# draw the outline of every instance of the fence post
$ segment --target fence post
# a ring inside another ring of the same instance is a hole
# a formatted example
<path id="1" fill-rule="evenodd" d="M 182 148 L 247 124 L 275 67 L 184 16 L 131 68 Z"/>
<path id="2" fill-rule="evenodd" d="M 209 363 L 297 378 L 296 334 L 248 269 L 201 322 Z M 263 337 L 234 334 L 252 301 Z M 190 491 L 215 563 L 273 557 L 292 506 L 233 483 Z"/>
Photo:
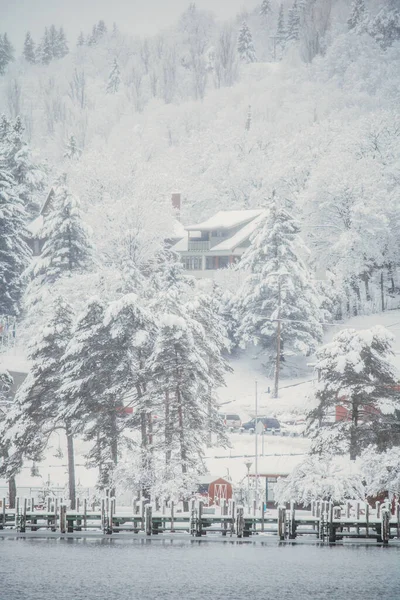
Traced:
<path id="1" fill-rule="evenodd" d="M 83 523 L 85 531 L 87 530 L 87 501 L 86 497 L 83 501 Z"/>
<path id="2" fill-rule="evenodd" d="M 19 528 L 19 522 L 20 504 L 20 498 L 18 497 L 16 497 L 15 508 L 15 514 L 14 525 L 18 532 Z"/>
<path id="3" fill-rule="evenodd" d="M 328 516 L 329 538 L 329 543 L 335 543 L 336 541 L 336 529 L 334 523 L 334 511 L 333 502 L 331 501 L 329 503 L 328 512 Z"/>
<path id="4" fill-rule="evenodd" d="M 146 504 L 145 507 L 145 532 L 147 536 L 151 536 L 152 534 L 152 508 L 151 504 Z"/>
<path id="5" fill-rule="evenodd" d="M 296 530 L 295 509 L 293 501 L 291 501 L 290 506 L 289 530 L 289 539 L 295 539 L 297 534 Z"/>
<path id="6" fill-rule="evenodd" d="M 397 500 L 396 507 L 397 525 L 397 538 L 400 539 L 400 502 L 398 501 Z"/>
<path id="7" fill-rule="evenodd" d="M 6 526 L 6 499 L 4 496 L 2 499 L 2 521 L 0 525 L 0 529 L 4 529 Z"/>
<path id="8" fill-rule="evenodd" d="M 243 537 L 244 529 L 244 511 L 243 507 L 238 507 L 237 512 L 237 535 L 240 539 L 241 538 Z"/>
<path id="9" fill-rule="evenodd" d="M 59 511 L 60 515 L 60 533 L 65 534 L 66 532 L 66 505 L 60 503 Z"/>
<path id="10" fill-rule="evenodd" d="M 174 531 L 174 503 L 172 500 L 170 504 L 171 506 L 171 533 L 175 532 Z"/>
<path id="11" fill-rule="evenodd" d="M 381 515 L 381 535 L 383 544 L 388 544 L 390 536 L 390 520 L 391 514 L 390 507 L 386 503 L 382 506 Z"/>
<path id="12" fill-rule="evenodd" d="M 286 513 L 286 511 L 285 507 L 280 506 L 278 509 L 278 536 L 280 540 L 284 540 L 285 538 Z"/>

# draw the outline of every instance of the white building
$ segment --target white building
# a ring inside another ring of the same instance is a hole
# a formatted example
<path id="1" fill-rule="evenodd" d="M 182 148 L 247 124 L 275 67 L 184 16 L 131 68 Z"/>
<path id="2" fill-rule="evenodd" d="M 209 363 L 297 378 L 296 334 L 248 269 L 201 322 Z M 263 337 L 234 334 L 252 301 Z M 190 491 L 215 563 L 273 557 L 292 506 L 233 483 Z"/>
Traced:
<path id="1" fill-rule="evenodd" d="M 204 222 L 184 227 L 187 234 L 171 248 L 180 254 L 185 268 L 196 277 L 212 277 L 216 271 L 238 261 L 250 243 L 250 237 L 266 212 L 262 208 L 257 210 L 225 211 L 220 211 Z"/>

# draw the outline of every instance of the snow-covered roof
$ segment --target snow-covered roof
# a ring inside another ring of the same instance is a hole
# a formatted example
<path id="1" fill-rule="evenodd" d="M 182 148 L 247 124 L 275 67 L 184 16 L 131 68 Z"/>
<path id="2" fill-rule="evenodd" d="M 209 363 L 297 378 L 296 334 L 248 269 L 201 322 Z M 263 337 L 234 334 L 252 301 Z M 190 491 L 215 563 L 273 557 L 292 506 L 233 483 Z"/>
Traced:
<path id="1" fill-rule="evenodd" d="M 187 252 L 188 250 L 188 236 L 186 235 L 185 237 L 181 239 L 173 245 L 171 249 L 177 252 Z"/>
<path id="2" fill-rule="evenodd" d="M 248 223 L 235 234 L 231 237 L 224 240 L 217 245 L 212 248 L 217 251 L 224 250 L 232 250 L 237 247 L 241 245 L 245 241 L 246 241 L 255 230 L 258 224 L 262 219 L 264 217 L 265 211 L 262 211 L 260 214 L 249 223 Z"/>
<path id="3" fill-rule="evenodd" d="M 248 222 L 257 217 L 264 211 L 261 208 L 256 210 L 226 211 L 220 211 L 202 223 L 191 225 L 184 227 L 188 231 L 201 231 L 208 230 L 210 231 L 220 229 L 229 229 Z"/>
<path id="4" fill-rule="evenodd" d="M 36 237 L 42 228 L 43 226 L 44 220 L 43 215 L 40 215 L 30 223 L 27 225 L 26 229 L 31 233 L 33 237 Z"/>
<path id="5" fill-rule="evenodd" d="M 215 481 L 219 479 L 223 479 L 226 480 L 226 478 L 220 475 L 215 475 L 205 474 L 207 475 L 198 476 L 197 479 L 198 484 L 202 484 L 205 485 L 210 484 Z"/>
<path id="6" fill-rule="evenodd" d="M 173 225 L 173 237 L 179 239 L 186 237 L 185 227 L 183 225 L 179 220 L 175 219 Z"/>
<path id="7" fill-rule="evenodd" d="M 291 473 L 295 467 L 303 461 L 305 457 L 305 454 L 296 454 L 292 455 L 275 455 L 260 457 L 258 459 L 258 475 L 287 475 Z M 253 463 L 250 473 L 251 476 L 255 476 L 254 465 Z"/>

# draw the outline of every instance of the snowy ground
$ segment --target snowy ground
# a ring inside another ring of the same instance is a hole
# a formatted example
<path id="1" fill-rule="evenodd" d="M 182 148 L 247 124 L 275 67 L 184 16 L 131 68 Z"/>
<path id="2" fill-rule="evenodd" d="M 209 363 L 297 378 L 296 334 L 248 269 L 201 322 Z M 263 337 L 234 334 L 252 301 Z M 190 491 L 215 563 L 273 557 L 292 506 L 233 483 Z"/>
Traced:
<path id="1" fill-rule="evenodd" d="M 273 387 L 273 374 L 262 364 L 262 360 L 244 354 L 231 359 L 232 373 L 227 376 L 227 387 L 220 391 L 221 412 L 231 412 L 239 414 L 243 422 L 255 415 L 255 384 L 257 380 L 258 396 L 258 414 L 266 416 L 275 416 L 282 421 L 298 416 L 303 416 L 307 411 L 312 401 L 313 369 L 305 363 L 297 365 L 298 377 L 282 379 L 279 399 L 274 399 L 268 389 Z M 222 476 L 230 476 L 235 483 L 239 483 L 246 475 L 245 460 L 252 460 L 251 472 L 254 472 L 255 436 L 248 433 L 230 433 L 231 449 L 211 448 L 206 452 L 206 464 L 211 474 Z M 258 473 L 281 473 L 288 472 L 303 459 L 309 444 L 308 440 L 300 437 L 269 436 L 264 437 L 264 458 L 262 454 L 262 438 L 258 437 Z M 64 486 L 67 481 L 65 442 L 62 435 L 55 434 L 51 440 L 51 446 L 45 461 L 38 466 L 40 477 L 31 477 L 30 470 L 32 465 L 27 465 L 17 479 L 17 485 L 21 487 L 39 487 L 50 478 L 52 485 Z M 352 318 L 344 324 L 336 324 L 328 329 L 325 340 L 328 341 L 341 329 L 348 327 L 359 329 L 369 328 L 378 324 L 387 327 L 396 337 L 394 348 L 395 352 L 394 361 L 400 372 L 400 310 Z M 86 469 L 84 462 L 85 444 L 78 440 L 76 444 L 76 470 L 77 482 L 84 488 L 93 488 L 97 478 L 97 469 Z M 26 369 L 28 365 L 21 349 L 13 349 L 6 355 L 0 355 L 0 365 L 15 371 Z M 0 496 L 5 492 L 5 481 L 0 480 Z"/>

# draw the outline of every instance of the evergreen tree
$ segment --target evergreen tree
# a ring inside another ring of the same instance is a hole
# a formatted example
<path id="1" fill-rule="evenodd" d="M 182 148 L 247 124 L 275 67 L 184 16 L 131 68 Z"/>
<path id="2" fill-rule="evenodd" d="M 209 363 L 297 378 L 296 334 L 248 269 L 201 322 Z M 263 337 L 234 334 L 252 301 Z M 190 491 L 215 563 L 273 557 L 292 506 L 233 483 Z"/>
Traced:
<path id="1" fill-rule="evenodd" d="M 85 38 L 83 32 L 81 31 L 78 37 L 77 42 L 77 46 L 84 46 L 85 44 Z"/>
<path id="2" fill-rule="evenodd" d="M 33 162 L 30 148 L 26 142 L 24 136 L 25 129 L 22 122 L 21 118 L 17 117 L 13 123 L 9 122 L 4 124 L 4 134 L 0 136 L 0 144 L 2 143 L 4 157 L 6 165 L 16 184 L 15 192 L 21 199 L 27 212 L 28 217 L 33 218 L 37 215 L 40 205 L 40 200 L 45 186 L 46 175 L 42 166 Z"/>
<path id="3" fill-rule="evenodd" d="M 96 28 L 97 41 L 98 40 L 102 38 L 106 35 L 107 31 L 107 28 L 105 23 L 103 20 L 99 20 L 99 21 Z"/>
<path id="4" fill-rule="evenodd" d="M 285 45 L 286 35 L 286 31 L 284 15 L 284 8 L 282 3 L 280 6 L 278 17 L 277 28 L 276 36 L 277 42 L 283 49 Z"/>
<path id="5" fill-rule="evenodd" d="M 88 45 L 91 46 L 96 45 L 98 40 L 97 27 L 97 25 L 94 25 L 92 29 L 92 33 L 90 37 L 89 36 Z"/>
<path id="6" fill-rule="evenodd" d="M 371 24 L 370 31 L 372 35 L 381 46 L 384 49 L 388 48 L 396 41 L 400 40 L 400 5 L 397 0 L 387 0 L 386 4 L 379 12 Z"/>
<path id="7" fill-rule="evenodd" d="M 260 15 L 263 17 L 267 17 L 272 13 L 271 0 L 263 0 L 260 9 Z"/>
<path id="8" fill-rule="evenodd" d="M 116 58 L 114 58 L 112 69 L 109 75 L 106 91 L 110 93 L 114 94 L 118 92 L 121 81 L 120 72 L 119 66 Z"/>
<path id="9" fill-rule="evenodd" d="M 350 458 L 354 460 L 367 445 L 374 444 L 380 451 L 390 447 L 398 436 L 395 426 L 397 422 L 395 411 L 400 409 L 400 398 L 394 369 L 391 362 L 393 337 L 384 327 L 377 326 L 369 330 L 360 331 L 346 329 L 337 334 L 331 342 L 318 351 L 316 368 L 319 378 L 316 389 L 317 408 L 309 414 L 310 421 L 318 426 L 313 440 L 312 449 L 314 453 L 350 453 Z M 327 419 L 335 414 L 337 405 L 341 407 L 343 419 L 329 424 Z"/>
<path id="10" fill-rule="evenodd" d="M 109 319 L 112 328 L 105 324 L 105 307 L 99 299 L 93 298 L 89 302 L 75 326 L 72 341 L 66 350 L 63 361 L 62 418 L 69 417 L 82 432 L 85 440 L 93 442 L 87 457 L 90 465 L 99 467 L 100 473 L 99 487 L 109 487 L 112 481 L 112 473 L 118 461 L 122 443 L 130 444 L 122 434 L 128 423 L 121 418 L 123 405 L 122 401 L 128 385 L 123 376 L 128 373 L 132 376 L 134 367 L 139 367 L 136 377 L 140 376 L 140 365 L 131 364 L 132 357 L 143 338 L 135 335 L 141 329 L 120 328 L 118 320 L 120 312 L 115 305 L 110 308 Z M 129 338 L 134 344 L 120 347 L 121 337 L 125 342 Z M 122 302 L 126 308 L 127 302 L 123 298 Z"/>
<path id="11" fill-rule="evenodd" d="M 257 59 L 256 56 L 251 33 L 246 22 L 244 21 L 240 30 L 238 40 L 238 50 L 241 61 L 248 63 L 256 62 Z"/>
<path id="12" fill-rule="evenodd" d="M 39 53 L 40 55 L 40 59 L 41 63 L 47 65 L 51 62 L 54 57 L 53 50 L 50 38 L 49 30 L 46 26 L 43 37 L 41 41 Z"/>
<path id="13" fill-rule="evenodd" d="M 58 37 L 58 33 L 56 28 L 54 24 L 52 24 L 49 29 L 48 36 L 49 42 L 49 46 L 51 58 L 50 60 L 57 59 L 55 58 L 60 58 L 59 51 Z"/>
<path id="14" fill-rule="evenodd" d="M 68 46 L 65 34 L 63 27 L 60 27 L 60 28 L 57 34 L 57 56 L 58 58 L 62 58 L 68 54 L 69 52 Z"/>
<path id="15" fill-rule="evenodd" d="M 33 267 L 34 287 L 43 285 L 47 283 L 52 283 L 64 275 L 70 275 L 75 272 L 81 272 L 87 270 L 92 265 L 93 257 L 93 250 L 89 230 L 82 220 L 78 199 L 69 192 L 65 174 L 60 179 L 55 189 L 54 208 L 45 220 L 42 231 L 43 236 L 46 240 L 43 247 L 41 255 L 37 259 Z"/>
<path id="16" fill-rule="evenodd" d="M 25 227 L 26 214 L 22 201 L 15 192 L 15 182 L 6 167 L 4 159 L 0 154 L 0 277 L 0 314 L 13 315 L 18 314 L 20 300 L 24 289 L 23 274 L 30 260 L 30 251 L 25 241 L 27 234 Z"/>
<path id="17" fill-rule="evenodd" d="M 289 10 L 288 17 L 288 21 L 286 37 L 287 42 L 294 42 L 299 40 L 300 16 L 297 0 L 294 0 L 293 7 Z"/>
<path id="18" fill-rule="evenodd" d="M 57 297 L 51 307 L 50 318 L 30 347 L 29 356 L 32 366 L 26 378 L 18 390 L 13 406 L 6 419 L 4 436 L 11 448 L 1 470 L 9 475 L 14 475 L 21 469 L 24 459 L 38 461 L 42 460 L 51 433 L 60 428 L 65 429 L 67 435 L 69 466 L 70 500 L 74 504 L 75 492 L 75 487 L 73 453 L 73 433 L 68 421 L 60 420 L 58 416 L 60 407 L 61 360 L 71 336 L 72 324 L 73 317 L 71 308 L 62 297 Z"/>
<path id="19" fill-rule="evenodd" d="M 73 160 L 79 159 L 81 155 L 81 150 L 78 146 L 76 139 L 74 135 L 71 135 L 68 140 L 65 151 L 64 156 L 66 158 Z"/>
<path id="20" fill-rule="evenodd" d="M 351 7 L 351 12 L 347 22 L 349 30 L 353 30 L 357 29 L 357 30 L 365 24 L 367 17 L 367 12 L 365 4 L 365 0 L 353 0 Z"/>
<path id="21" fill-rule="evenodd" d="M 322 338 L 322 328 L 320 324 L 319 299 L 310 273 L 300 257 L 303 245 L 299 237 L 299 228 L 287 211 L 277 206 L 276 200 L 273 200 L 271 207 L 261 219 L 257 229 L 251 239 L 251 244 L 242 257 L 240 268 L 250 271 L 238 295 L 238 305 L 241 317 L 241 323 L 238 333 L 243 343 L 260 344 L 272 357 L 280 347 L 280 356 L 284 362 L 285 357 L 293 353 L 307 355 L 313 352 Z"/>
<path id="22" fill-rule="evenodd" d="M 23 55 L 26 61 L 30 63 L 31 64 L 35 64 L 36 60 L 35 45 L 31 35 L 29 31 L 26 34 L 24 44 Z"/>
<path id="23" fill-rule="evenodd" d="M 6 33 L 2 37 L 0 34 L 0 75 L 4 74 L 9 63 L 14 60 L 14 49 Z"/>

